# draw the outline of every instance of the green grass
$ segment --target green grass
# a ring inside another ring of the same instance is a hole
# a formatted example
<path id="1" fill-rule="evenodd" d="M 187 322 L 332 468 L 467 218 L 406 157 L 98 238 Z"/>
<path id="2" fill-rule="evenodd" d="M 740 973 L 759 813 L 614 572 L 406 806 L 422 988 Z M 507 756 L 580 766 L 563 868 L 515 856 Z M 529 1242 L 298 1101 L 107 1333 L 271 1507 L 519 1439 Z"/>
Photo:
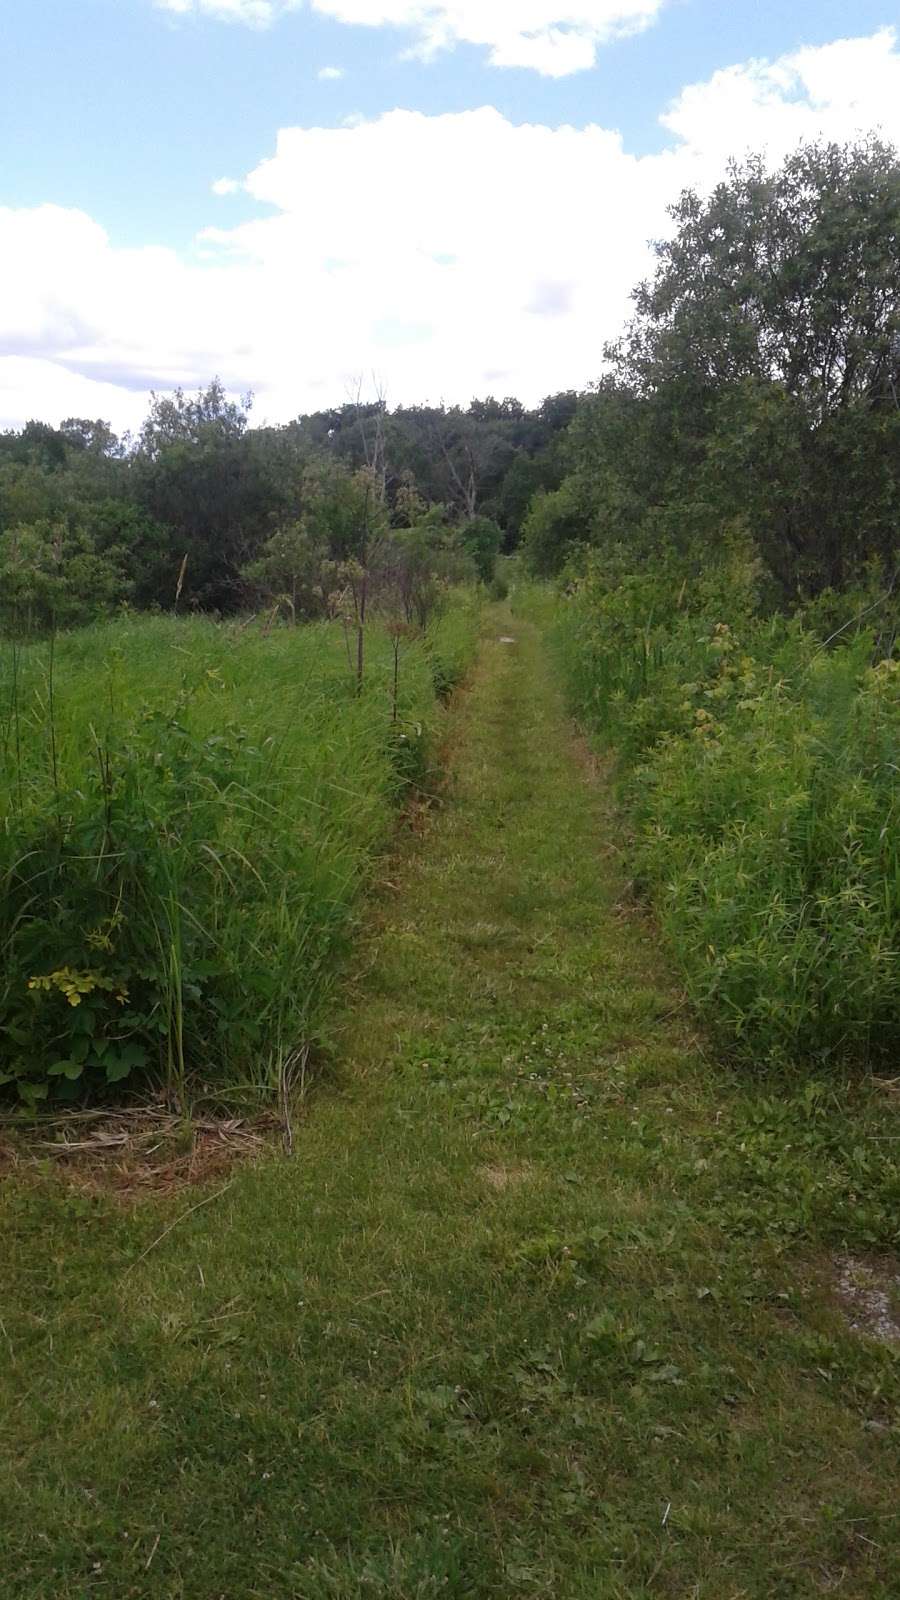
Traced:
<path id="1" fill-rule="evenodd" d="M 122 1079 L 218 1093 L 272 1086 L 290 1055 L 322 1035 L 335 967 L 348 946 L 357 897 L 393 824 L 397 804 L 410 780 L 424 781 L 442 716 L 437 691 L 457 679 L 473 647 L 473 608 L 458 601 L 419 639 L 402 641 L 395 707 L 391 640 L 379 625 L 369 629 L 364 692 L 359 697 L 340 625 L 264 630 L 258 624 L 221 626 L 201 619 L 124 618 L 25 649 L 0 645 L 0 926 L 5 930 L 0 965 L 0 1081 L 13 1085 L 28 1106 L 51 1092 L 109 1094 Z"/>
<path id="2" fill-rule="evenodd" d="M 896 1248 L 898 1180 L 893 1102 L 865 1080 L 803 1089 L 733 1077 L 698 1045 L 651 928 L 624 903 L 620 840 L 606 793 L 573 741 L 535 630 L 500 613 L 495 626 L 518 644 L 487 642 L 476 677 L 452 710 L 451 779 L 445 804 L 407 834 L 378 896 L 339 1027 L 334 1078 L 307 1102 L 292 1162 L 274 1156 L 235 1171 L 231 1187 L 188 1216 L 191 1193 L 133 1207 L 71 1190 L 55 1174 L 22 1167 L 4 1186 L 0 1443 L 4 1600 L 220 1600 L 402 1600 L 550 1596 L 557 1600 L 793 1600 L 821 1595 L 893 1600 L 900 1561 L 896 1353 L 850 1331 L 835 1300 L 836 1254 Z"/>

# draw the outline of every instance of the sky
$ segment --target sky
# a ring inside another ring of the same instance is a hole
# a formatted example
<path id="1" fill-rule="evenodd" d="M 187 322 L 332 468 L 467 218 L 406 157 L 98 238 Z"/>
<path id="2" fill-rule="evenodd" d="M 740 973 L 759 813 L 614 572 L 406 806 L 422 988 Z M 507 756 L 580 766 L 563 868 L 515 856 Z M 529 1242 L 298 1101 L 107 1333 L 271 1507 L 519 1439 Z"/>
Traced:
<path id="1" fill-rule="evenodd" d="M 138 428 L 151 392 L 199 388 L 218 375 L 232 394 L 254 393 L 254 420 L 275 422 L 376 392 L 392 405 L 514 395 L 531 404 L 560 389 L 583 388 L 603 372 L 603 346 L 626 325 L 632 287 L 653 270 L 652 242 L 670 231 L 667 209 L 686 186 L 706 192 L 724 175 L 729 158 L 760 150 L 774 163 L 805 139 L 853 139 L 874 130 L 900 145 L 900 0 L 0 0 L 0 428 L 73 416 L 105 418 L 119 431 Z"/>

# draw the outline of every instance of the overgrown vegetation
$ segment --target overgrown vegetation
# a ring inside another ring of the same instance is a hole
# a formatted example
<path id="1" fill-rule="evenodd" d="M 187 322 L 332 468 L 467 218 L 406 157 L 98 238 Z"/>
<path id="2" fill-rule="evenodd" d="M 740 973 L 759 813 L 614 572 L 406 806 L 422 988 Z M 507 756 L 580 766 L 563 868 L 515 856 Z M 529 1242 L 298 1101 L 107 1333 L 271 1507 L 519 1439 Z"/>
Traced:
<path id="1" fill-rule="evenodd" d="M 889 582 L 896 567 L 900 490 L 900 164 L 894 149 L 874 139 L 850 146 L 806 145 L 772 173 L 759 158 L 735 167 L 708 199 L 687 191 L 673 209 L 674 235 L 659 245 L 655 279 L 635 289 L 635 317 L 624 338 L 606 349 L 610 372 L 581 403 L 565 443 L 569 473 L 557 491 L 537 501 L 525 523 L 524 543 L 538 572 L 558 571 L 579 542 L 607 551 L 621 544 L 636 562 L 666 550 L 700 553 L 708 564 L 739 535 L 752 541 L 763 565 L 768 603 L 790 605 L 826 589 L 856 583 L 875 566 Z"/>
<path id="2" fill-rule="evenodd" d="M 99 421 L 29 426 L 0 440 L 0 616 L 11 639 L 51 638 L 40 648 L 7 647 L 2 754 L 11 815 L 3 840 L 10 977 L 5 1002 L 16 1077 L 30 1096 L 49 1048 L 60 1089 L 94 1072 L 114 1081 L 160 1053 L 170 1083 L 195 1059 L 284 1046 L 275 952 L 283 916 L 282 962 L 318 969 L 320 933 L 343 894 L 326 878 L 315 825 L 291 875 L 281 841 L 264 871 L 256 861 L 261 813 L 234 797 L 265 794 L 275 816 L 323 804 L 308 747 L 361 766 L 359 819 L 331 806 L 328 823 L 368 848 L 368 801 L 417 762 L 406 726 L 425 715 L 426 634 L 452 584 L 476 582 L 501 599 L 516 545 L 534 576 L 565 576 L 561 631 L 578 712 L 620 750 L 636 837 L 635 876 L 651 891 L 699 1005 L 738 1053 L 764 1061 L 883 1059 L 898 1023 L 897 626 L 900 610 L 900 163 L 894 150 L 873 137 L 851 146 L 807 145 L 772 173 L 759 158 L 734 166 L 709 198 L 684 193 L 625 337 L 605 350 L 610 370 L 589 395 L 558 394 L 531 411 L 510 397 L 458 407 L 388 407 L 381 396 L 264 429 L 215 382 L 195 397 L 156 397 L 138 438 L 120 441 Z M 215 700 L 219 655 L 231 642 L 197 621 L 213 662 L 201 691 L 190 674 L 118 721 L 94 709 L 123 674 L 93 665 L 74 674 L 93 710 L 68 730 L 70 662 L 95 644 L 55 634 L 126 605 L 324 625 L 326 631 L 270 641 L 271 683 L 260 692 L 252 644 L 237 648 L 230 703 Z M 222 903 L 190 911 L 182 887 L 213 875 Z M 38 959 L 38 928 L 54 923 L 60 955 Z M 185 1045 L 185 999 L 208 1021 Z M 265 976 L 255 997 L 237 979 L 248 963 Z M 270 888 L 289 875 L 302 917 Z M 368 671 L 371 620 L 386 631 Z M 441 692 L 453 681 L 437 655 L 431 677 Z M 313 685 L 297 710 L 291 671 Z M 233 950 L 230 969 L 208 949 L 210 938 Z M 157 844 L 145 857 L 136 843 L 149 827 Z"/>
<path id="3" fill-rule="evenodd" d="M 0 1078 L 30 1107 L 49 1096 L 83 1097 L 122 1083 L 161 1083 L 179 1100 L 190 1076 L 194 1095 L 273 1089 L 297 1053 L 321 1037 L 337 957 L 345 947 L 358 894 L 406 785 L 426 781 L 438 702 L 458 679 L 474 647 L 474 606 L 459 598 L 431 618 L 427 629 L 367 627 L 365 675 L 359 676 L 356 642 L 338 622 L 294 629 L 159 617 L 102 623 L 37 645 L 0 647 L 0 924 L 4 931 L 0 968 Z"/>
<path id="4" fill-rule="evenodd" d="M 900 767 L 900 663 L 875 649 L 873 631 L 858 623 L 826 649 L 816 614 L 758 616 L 753 569 L 743 553 L 705 573 L 675 561 L 620 575 L 594 559 L 559 608 L 556 630 L 579 717 L 619 751 L 622 792 L 634 824 L 633 865 L 638 883 L 651 895 L 694 1000 L 725 1043 L 751 1063 L 889 1064 L 900 1028 Z"/>
<path id="5" fill-rule="evenodd" d="M 219 389 L 156 403 L 140 440 L 119 445 L 99 423 L 29 428 L 0 442 L 0 599 L 9 636 L 0 650 L 0 1035 L 6 1084 L 28 1106 L 152 1083 L 177 1104 L 285 1093 L 309 1043 L 334 1042 L 337 1083 L 305 1124 L 300 1161 L 262 1156 L 194 1203 L 114 1204 L 63 1117 L 41 1163 L 29 1151 L 4 1187 L 2 1487 L 11 1509 L 0 1537 L 11 1596 L 79 1600 L 88 1592 L 338 1600 L 545 1595 L 582 1600 L 842 1595 L 894 1600 L 900 1539 L 894 1486 L 900 1400 L 896 1082 L 858 1069 L 889 1062 L 900 1025 L 900 670 L 896 661 L 900 188 L 895 154 L 874 143 L 802 151 L 773 176 L 751 162 L 705 202 L 688 194 L 609 377 L 583 400 L 476 402 L 466 411 L 353 406 L 261 431 Z M 457 702 L 452 797 L 397 854 L 343 1013 L 330 989 L 399 795 L 427 776 L 438 705 L 470 659 L 478 581 L 520 614 L 495 613 L 471 694 Z M 524 610 L 552 629 L 580 720 L 614 749 L 631 833 L 619 842 L 604 782 L 580 760 L 541 641 Z M 687 982 L 681 992 L 626 895 L 626 875 L 651 896 Z M 123 601 L 209 614 L 92 621 Z M 195 1154 L 192 1107 L 151 1134 Z M 518 529 L 532 573 L 562 583 L 521 585 Z M 695 1038 L 691 999 L 724 1051 Z"/>

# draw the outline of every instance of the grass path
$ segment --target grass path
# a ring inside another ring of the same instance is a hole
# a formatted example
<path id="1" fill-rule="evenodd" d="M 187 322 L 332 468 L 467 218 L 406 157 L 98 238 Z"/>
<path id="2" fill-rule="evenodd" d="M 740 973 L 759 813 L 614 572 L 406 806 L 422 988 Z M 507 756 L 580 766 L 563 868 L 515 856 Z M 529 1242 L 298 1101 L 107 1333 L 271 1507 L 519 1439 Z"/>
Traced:
<path id="1" fill-rule="evenodd" d="M 699 1053 L 649 929 L 626 909 L 606 798 L 579 755 L 538 635 L 504 617 L 513 645 L 488 640 L 470 691 L 456 703 L 449 796 L 391 861 L 340 1034 L 336 1082 L 312 1098 L 291 1162 L 273 1158 L 237 1171 L 232 1186 L 129 1267 L 187 1201 L 134 1208 L 67 1191 L 50 1175 L 4 1186 L 0 1227 L 9 1249 L 0 1308 L 3 1398 L 1 1479 L 4 1600 L 132 1600 L 425 1600 L 432 1596 L 627 1600 L 663 1596 L 718 1600 L 835 1594 L 877 1600 L 898 1596 L 896 1362 L 888 1349 L 850 1334 L 831 1291 L 829 1244 L 854 1196 L 822 1101 L 755 1097 Z"/>

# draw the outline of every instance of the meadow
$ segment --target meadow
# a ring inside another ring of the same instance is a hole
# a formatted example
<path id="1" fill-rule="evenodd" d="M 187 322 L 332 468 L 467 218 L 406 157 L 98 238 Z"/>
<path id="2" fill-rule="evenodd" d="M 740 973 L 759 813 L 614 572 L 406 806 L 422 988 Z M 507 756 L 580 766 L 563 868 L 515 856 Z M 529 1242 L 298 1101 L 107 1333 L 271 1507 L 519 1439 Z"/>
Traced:
<path id="1" fill-rule="evenodd" d="M 468 689 L 449 706 L 445 798 L 396 835 L 330 1019 L 336 1046 L 328 1081 L 308 1096 L 290 1160 L 270 1145 L 197 1188 L 113 1188 L 75 1153 L 23 1155 L 1 1187 L 0 1558 L 4 1600 L 437 1600 L 781 1600 L 896 1600 L 900 1529 L 896 1494 L 900 1392 L 896 1098 L 865 1073 L 773 1083 L 729 1067 L 699 1034 L 649 919 L 628 902 L 628 850 L 601 774 L 574 736 L 538 630 L 496 608 Z"/>
<path id="2" fill-rule="evenodd" d="M 650 898 L 693 1003 L 722 1048 L 753 1068 L 877 1068 L 891 1065 L 900 1028 L 900 664 L 895 657 L 890 607 L 866 604 L 866 594 L 828 594 L 790 614 L 760 605 L 758 564 L 737 548 L 731 559 L 708 565 L 663 557 L 630 570 L 593 559 L 561 599 L 537 601 L 555 640 L 575 712 L 615 758 L 619 795 L 631 824 L 628 866 L 639 892 Z"/>
<path id="3" fill-rule="evenodd" d="M 219 1101 L 270 1093 L 310 1047 L 323 1043 L 331 984 L 352 937 L 355 907 L 411 781 L 426 786 L 443 699 L 471 657 L 476 626 L 473 606 L 458 599 L 421 634 L 368 628 L 366 676 L 359 694 L 343 628 L 336 622 L 289 627 L 164 616 L 122 616 L 33 645 L 0 644 L 0 922 L 6 931 L 0 962 L 0 1081 L 27 1111 L 45 1102 L 162 1086 L 170 1099 L 206 1097 Z"/>

